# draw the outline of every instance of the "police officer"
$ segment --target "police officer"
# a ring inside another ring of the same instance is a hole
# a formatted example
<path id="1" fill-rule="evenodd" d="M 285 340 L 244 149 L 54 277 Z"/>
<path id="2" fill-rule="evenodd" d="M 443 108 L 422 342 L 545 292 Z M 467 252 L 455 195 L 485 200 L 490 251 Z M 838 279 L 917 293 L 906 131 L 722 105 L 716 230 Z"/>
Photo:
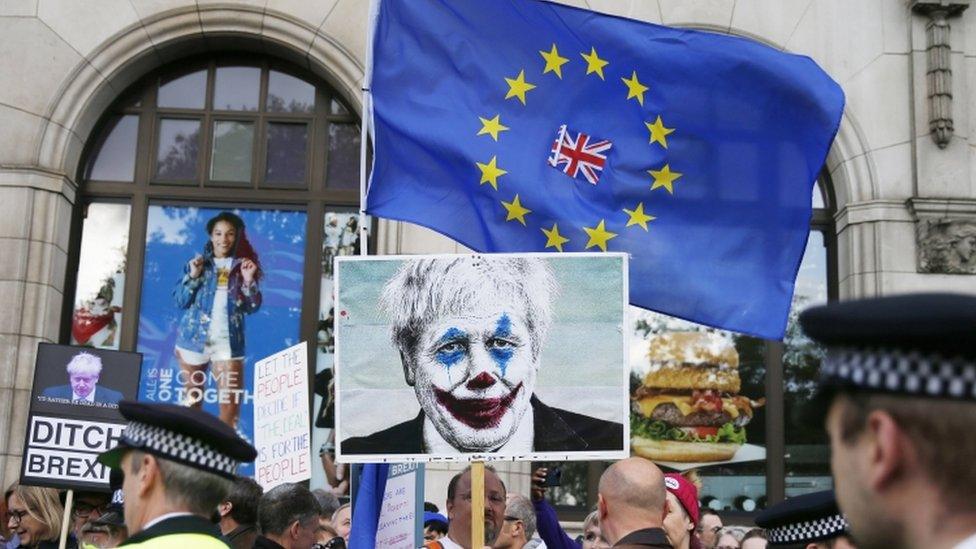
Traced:
<path id="1" fill-rule="evenodd" d="M 838 504 L 850 523 L 858 548 L 976 548 L 976 341 L 976 296 L 945 294 L 914 294 L 846 302 L 810 309 L 800 316 L 801 325 L 809 336 L 826 347 L 827 353 L 822 364 L 820 397 L 828 406 L 826 424 L 832 449 L 831 462 Z"/>
<path id="2" fill-rule="evenodd" d="M 850 541 L 848 523 L 839 511 L 833 490 L 829 490 L 802 495 L 790 498 L 766 509 L 757 516 L 755 521 L 758 526 L 765 529 L 769 547 L 788 549 L 853 549 L 854 545 Z"/>
<path id="3" fill-rule="evenodd" d="M 252 462 L 257 456 L 256 450 L 217 418 L 198 410 L 166 404 L 121 401 L 118 409 L 128 423 L 117 447 L 102 454 L 99 459 L 104 465 L 123 470 L 124 515 L 130 538 L 122 545 L 155 548 L 206 549 L 227 547 L 219 538 L 220 532 L 209 519 L 217 505 L 227 494 L 235 473 L 242 462 Z"/>

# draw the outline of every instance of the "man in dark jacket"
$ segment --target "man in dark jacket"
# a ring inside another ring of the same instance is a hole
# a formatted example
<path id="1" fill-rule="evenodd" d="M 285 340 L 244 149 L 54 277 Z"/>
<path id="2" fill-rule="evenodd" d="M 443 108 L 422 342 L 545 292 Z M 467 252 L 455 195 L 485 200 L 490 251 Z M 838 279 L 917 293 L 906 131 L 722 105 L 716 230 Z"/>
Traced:
<path id="1" fill-rule="evenodd" d="M 283 484 L 270 490 L 262 496 L 258 508 L 258 522 L 261 532 L 252 546 L 256 549 L 306 549 L 312 546 L 316 541 L 319 524 L 320 507 L 313 494 L 302 484 Z"/>
<path id="2" fill-rule="evenodd" d="M 217 511 L 220 517 L 219 524 L 223 536 L 232 549 L 249 549 L 253 546 L 258 534 L 256 528 L 258 503 L 263 493 L 263 488 L 252 479 L 245 477 L 240 477 L 235 480 L 226 498 L 217 507 Z"/>
<path id="3" fill-rule="evenodd" d="M 642 458 L 632 457 L 618 462 L 608 467 L 601 477 L 598 490 L 598 509 L 601 533 L 614 547 L 635 548 L 645 547 L 672 549 L 663 529 L 663 520 L 667 513 L 666 492 L 663 473 L 655 464 Z"/>

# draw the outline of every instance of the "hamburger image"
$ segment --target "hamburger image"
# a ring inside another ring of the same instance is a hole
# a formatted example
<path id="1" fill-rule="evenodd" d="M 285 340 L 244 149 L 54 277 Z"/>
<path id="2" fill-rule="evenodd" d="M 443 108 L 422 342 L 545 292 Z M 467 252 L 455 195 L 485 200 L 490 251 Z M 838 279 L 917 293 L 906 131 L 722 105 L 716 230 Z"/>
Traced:
<path id="1" fill-rule="evenodd" d="M 724 461 L 731 459 L 746 440 L 745 426 L 753 418 L 753 409 L 764 405 L 764 398 L 757 402 L 740 395 L 739 357 L 733 343 L 716 334 L 700 332 L 672 332 L 654 336 L 649 342 L 648 356 L 651 368 L 632 396 L 631 427 L 632 453 L 652 460 L 682 462 Z"/>

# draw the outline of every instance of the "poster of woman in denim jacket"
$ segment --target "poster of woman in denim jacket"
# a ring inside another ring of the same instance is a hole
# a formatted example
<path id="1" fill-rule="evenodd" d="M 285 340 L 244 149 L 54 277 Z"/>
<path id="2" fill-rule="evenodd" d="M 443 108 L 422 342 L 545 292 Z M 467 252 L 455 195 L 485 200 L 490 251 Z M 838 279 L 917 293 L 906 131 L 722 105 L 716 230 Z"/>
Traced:
<path id="1" fill-rule="evenodd" d="M 177 205 L 150 205 L 148 218 L 137 349 L 143 356 L 139 400 L 197 406 L 235 427 L 242 435 L 252 440 L 254 427 L 253 372 L 255 362 L 299 342 L 307 219 L 306 212 L 297 210 L 227 207 L 197 207 Z"/>
<path id="2" fill-rule="evenodd" d="M 259 257 L 247 239 L 244 221 L 233 213 L 224 211 L 209 219 L 206 226 L 209 239 L 204 246 L 203 254 L 197 254 L 186 263 L 183 275 L 173 290 L 175 305 L 183 311 L 179 325 L 175 351 L 184 379 L 184 405 L 202 408 L 207 366 L 211 364 L 220 394 L 219 417 L 225 423 L 236 429 L 243 397 L 245 344 L 244 337 L 245 316 L 257 311 L 261 307 L 262 296 L 259 284 L 262 274 Z"/>

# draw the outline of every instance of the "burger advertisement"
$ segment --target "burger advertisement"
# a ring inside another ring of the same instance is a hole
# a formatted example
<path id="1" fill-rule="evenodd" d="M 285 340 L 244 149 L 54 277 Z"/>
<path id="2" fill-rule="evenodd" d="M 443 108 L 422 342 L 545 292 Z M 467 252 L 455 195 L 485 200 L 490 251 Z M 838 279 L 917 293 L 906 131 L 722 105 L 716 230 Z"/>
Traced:
<path id="1" fill-rule="evenodd" d="M 732 338 L 714 332 L 698 331 L 671 331 L 662 333 L 649 334 L 647 338 L 638 340 L 641 348 L 634 351 L 631 387 L 631 442 L 632 453 L 677 469 L 714 463 L 760 460 L 765 458 L 765 448 L 747 442 L 750 424 L 765 402 L 765 398 L 756 398 L 762 389 L 761 375 L 750 376 L 750 393 L 743 394 L 744 385 L 740 376 L 740 355 Z M 754 428 L 762 433 L 763 425 Z"/>

